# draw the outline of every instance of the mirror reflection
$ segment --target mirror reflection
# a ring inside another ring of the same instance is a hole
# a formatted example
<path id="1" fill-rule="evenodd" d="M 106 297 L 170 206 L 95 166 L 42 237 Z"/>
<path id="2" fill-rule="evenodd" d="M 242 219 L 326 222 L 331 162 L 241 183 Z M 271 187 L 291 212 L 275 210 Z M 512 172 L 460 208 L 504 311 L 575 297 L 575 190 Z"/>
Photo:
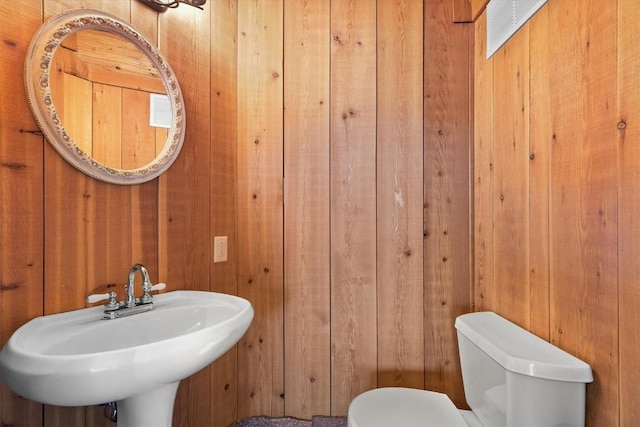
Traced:
<path id="1" fill-rule="evenodd" d="M 167 139 L 171 124 L 170 107 L 163 81 L 147 56 L 135 45 L 121 36 L 103 30 L 85 29 L 72 34 L 64 39 L 54 56 L 50 83 L 53 100 L 60 118 L 70 136 L 81 149 L 95 160 L 111 168 L 126 169 L 138 169 L 153 161 L 160 153 Z M 152 104 L 157 107 L 164 98 L 165 122 L 152 122 Z"/>

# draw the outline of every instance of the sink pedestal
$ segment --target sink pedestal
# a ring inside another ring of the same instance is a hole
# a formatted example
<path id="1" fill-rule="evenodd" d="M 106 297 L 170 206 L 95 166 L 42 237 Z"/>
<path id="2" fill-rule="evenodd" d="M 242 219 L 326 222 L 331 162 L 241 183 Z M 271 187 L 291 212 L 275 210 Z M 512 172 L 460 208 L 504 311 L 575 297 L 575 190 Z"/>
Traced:
<path id="1" fill-rule="evenodd" d="M 117 427 L 145 427 L 149 426 L 158 427 L 171 427 L 175 399 L 179 383 L 179 381 L 148 392 L 130 397 L 123 400 L 117 401 Z"/>

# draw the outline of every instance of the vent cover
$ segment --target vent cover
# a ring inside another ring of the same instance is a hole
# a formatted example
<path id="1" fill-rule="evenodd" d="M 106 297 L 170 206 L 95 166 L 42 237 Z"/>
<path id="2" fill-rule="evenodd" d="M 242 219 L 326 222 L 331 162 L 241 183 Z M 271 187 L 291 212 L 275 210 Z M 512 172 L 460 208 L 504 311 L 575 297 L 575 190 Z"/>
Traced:
<path id="1" fill-rule="evenodd" d="M 545 4 L 548 0 L 491 0 L 487 6 L 487 59 L 491 57 L 530 17 L 534 15 L 537 10 Z"/>

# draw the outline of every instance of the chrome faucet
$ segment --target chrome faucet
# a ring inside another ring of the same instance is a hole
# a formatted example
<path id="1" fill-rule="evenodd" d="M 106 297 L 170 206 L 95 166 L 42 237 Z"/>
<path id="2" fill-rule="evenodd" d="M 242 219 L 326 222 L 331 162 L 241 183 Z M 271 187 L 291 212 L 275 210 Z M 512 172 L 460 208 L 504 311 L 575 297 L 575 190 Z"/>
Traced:
<path id="1" fill-rule="evenodd" d="M 140 304 L 147 304 L 151 302 L 151 298 L 149 293 L 152 285 L 146 268 L 142 264 L 136 263 L 130 270 L 128 276 L 128 284 L 126 287 L 127 296 L 126 297 L 125 304 L 128 309 L 136 306 L 135 289 L 135 283 L 134 281 L 136 272 L 139 271 L 142 275 L 143 281 L 142 285 L 143 295 L 140 299 Z"/>
<path id="2" fill-rule="evenodd" d="M 153 299 L 149 292 L 164 289 L 166 285 L 162 282 L 152 286 L 147 269 L 142 264 L 136 263 L 130 270 L 128 276 L 128 283 L 125 285 L 126 297 L 124 301 L 118 302 L 116 292 L 111 292 L 103 294 L 89 295 L 86 300 L 90 303 L 108 299 L 108 303 L 104 307 L 104 312 L 103 319 L 113 319 L 152 310 L 153 308 Z M 143 281 L 142 285 L 143 295 L 137 300 L 135 296 L 135 276 L 138 271 L 141 273 Z"/>

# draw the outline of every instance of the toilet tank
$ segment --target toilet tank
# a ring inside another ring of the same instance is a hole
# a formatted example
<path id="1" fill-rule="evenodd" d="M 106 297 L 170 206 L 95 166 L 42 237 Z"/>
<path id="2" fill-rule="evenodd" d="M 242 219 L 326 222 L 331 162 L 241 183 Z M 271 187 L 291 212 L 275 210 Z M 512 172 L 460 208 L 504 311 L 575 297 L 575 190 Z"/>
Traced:
<path id="1" fill-rule="evenodd" d="M 586 383 L 593 381 L 592 371 L 589 365 L 582 361 L 492 312 L 478 312 L 459 316 L 455 323 L 457 332 L 465 395 L 468 405 L 485 426 L 498 427 L 585 426 L 585 405 Z"/>

